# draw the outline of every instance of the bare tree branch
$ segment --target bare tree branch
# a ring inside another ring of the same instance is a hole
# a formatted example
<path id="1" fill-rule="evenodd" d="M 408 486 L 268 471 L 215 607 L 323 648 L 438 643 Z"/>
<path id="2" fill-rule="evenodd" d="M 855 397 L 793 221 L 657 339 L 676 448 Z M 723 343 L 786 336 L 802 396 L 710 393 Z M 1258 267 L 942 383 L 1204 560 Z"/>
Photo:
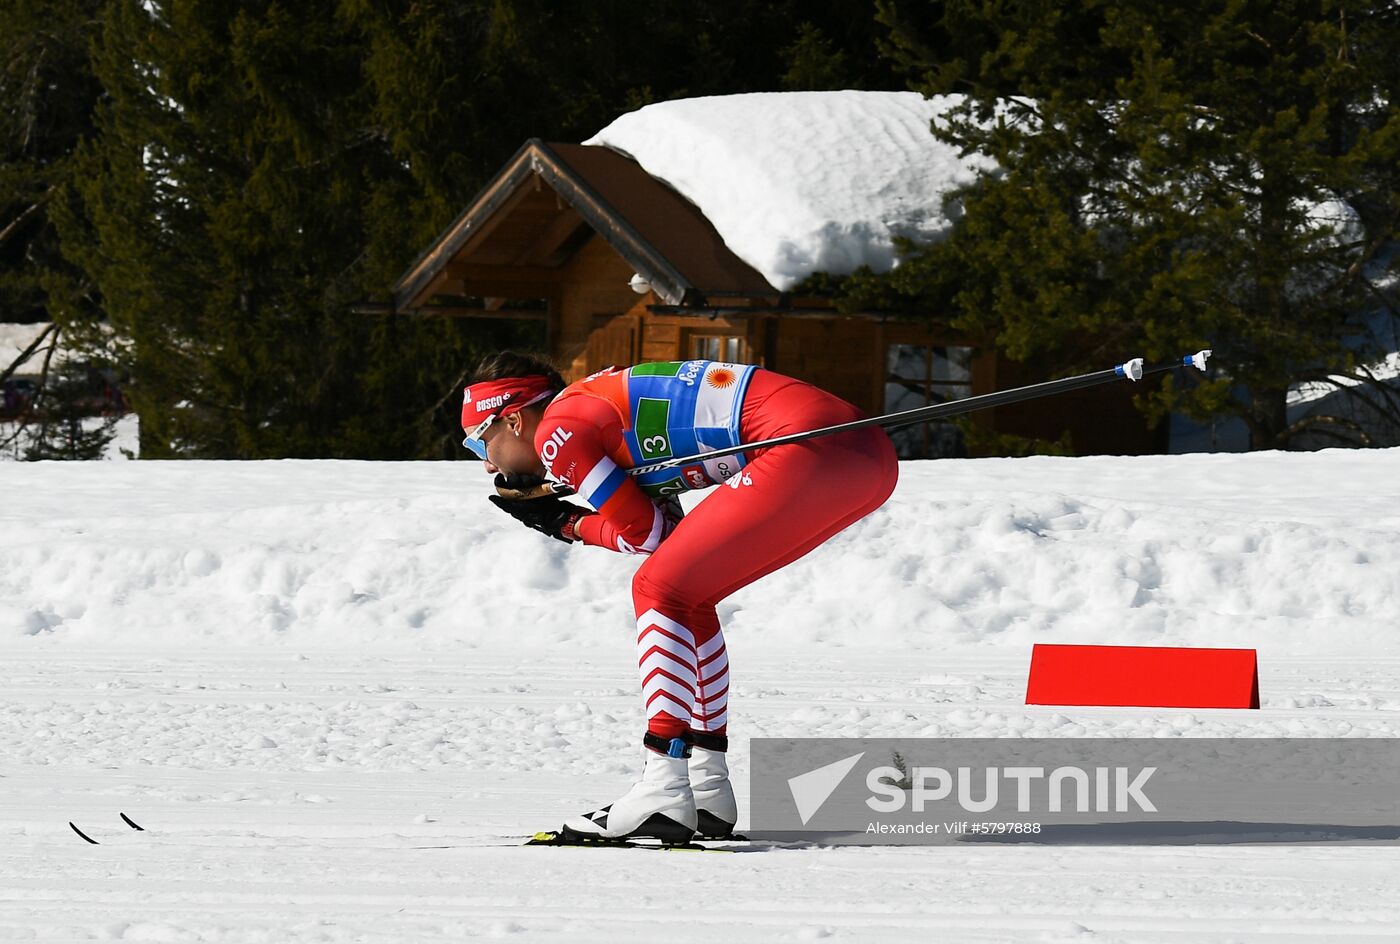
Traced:
<path id="1" fill-rule="evenodd" d="M 6 368 L 0 372 L 0 383 L 3 383 L 16 373 L 19 367 L 29 359 L 33 354 L 44 342 L 48 335 L 58 329 L 58 324 L 50 323 L 43 330 L 35 340 Z"/>
<path id="2" fill-rule="evenodd" d="M 1395 426 L 1397 433 L 1400 433 L 1400 391 L 1378 378 L 1365 366 L 1356 367 L 1357 374 L 1321 371 L 1303 375 L 1300 379 L 1306 382 L 1329 384 L 1342 395 L 1360 402 L 1371 409 L 1382 420 Z M 1379 396 L 1374 398 L 1360 387 L 1370 386 Z"/>
<path id="3" fill-rule="evenodd" d="M 53 337 L 46 352 L 33 399 L 31 403 L 32 412 L 40 417 L 39 436 L 40 441 L 46 439 L 50 423 L 40 406 L 46 394 L 52 361 L 58 346 L 58 342 L 61 336 L 61 329 L 54 323 Z M 28 424 L 20 424 L 22 429 Z"/>
<path id="4" fill-rule="evenodd" d="M 53 194 L 55 188 L 51 185 L 42 197 L 23 211 L 0 231 L 0 246 L 10 239 L 30 219 L 40 211 Z"/>
<path id="5" fill-rule="evenodd" d="M 0 377 L 0 383 L 9 378 L 19 366 L 25 362 L 44 341 L 52 335 L 45 355 L 38 385 L 28 413 L 33 414 L 33 409 L 40 401 L 49 371 L 51 362 L 61 333 L 59 326 L 55 323 L 51 323 L 42 331 L 40 335 Z M 24 435 L 30 424 L 27 417 L 23 415 L 17 420 L 15 431 L 0 443 L 0 448 L 7 447 Z M 46 424 L 41 426 L 41 437 L 46 428 Z"/>
<path id="6" fill-rule="evenodd" d="M 1285 442 L 1302 432 L 1306 431 L 1330 437 L 1338 441 L 1353 445 L 1359 444 L 1372 447 L 1375 443 L 1359 424 L 1345 418 L 1328 415 L 1313 415 L 1301 418 L 1279 433 L 1278 442 Z M 1352 433 L 1352 437 L 1348 437 L 1332 427 L 1339 427 Z"/>

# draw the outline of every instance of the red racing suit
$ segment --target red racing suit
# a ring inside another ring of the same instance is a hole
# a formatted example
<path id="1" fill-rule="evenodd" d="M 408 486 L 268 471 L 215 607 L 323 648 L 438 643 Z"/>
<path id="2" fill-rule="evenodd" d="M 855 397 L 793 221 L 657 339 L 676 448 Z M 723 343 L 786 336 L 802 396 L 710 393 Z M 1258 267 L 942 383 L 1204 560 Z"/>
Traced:
<path id="1" fill-rule="evenodd" d="M 575 532 L 584 543 L 650 556 L 635 573 L 632 590 L 637 621 L 637 651 L 648 730 L 666 739 L 682 736 L 687 728 L 720 734 L 726 733 L 729 680 L 728 661 L 715 605 L 735 591 L 797 559 L 884 503 L 898 481 L 895 448 L 883 430 L 868 428 L 633 476 L 625 470 L 677 456 L 686 456 L 862 418 L 858 408 L 809 384 L 752 366 L 696 360 L 608 369 L 569 386 L 546 407 L 534 443 L 551 478 L 572 487 L 598 514 L 584 517 Z M 672 497 L 680 491 L 710 487 L 725 484 L 682 518 Z"/>

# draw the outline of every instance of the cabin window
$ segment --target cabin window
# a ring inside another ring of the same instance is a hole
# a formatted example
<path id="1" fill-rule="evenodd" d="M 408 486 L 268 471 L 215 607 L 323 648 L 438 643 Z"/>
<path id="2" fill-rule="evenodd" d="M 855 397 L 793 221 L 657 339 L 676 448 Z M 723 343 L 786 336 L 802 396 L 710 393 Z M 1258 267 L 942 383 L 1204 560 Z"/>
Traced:
<path id="1" fill-rule="evenodd" d="M 732 335 L 699 335 L 691 334 L 689 358 L 734 363 L 749 363 L 749 348 L 745 337 Z"/>
<path id="2" fill-rule="evenodd" d="M 888 346 L 886 360 L 885 413 L 892 413 L 968 397 L 971 393 L 971 365 L 973 351 L 972 347 L 896 344 Z M 965 457 L 967 452 L 962 432 L 948 421 L 936 421 L 891 431 L 891 438 L 901 459 Z"/>

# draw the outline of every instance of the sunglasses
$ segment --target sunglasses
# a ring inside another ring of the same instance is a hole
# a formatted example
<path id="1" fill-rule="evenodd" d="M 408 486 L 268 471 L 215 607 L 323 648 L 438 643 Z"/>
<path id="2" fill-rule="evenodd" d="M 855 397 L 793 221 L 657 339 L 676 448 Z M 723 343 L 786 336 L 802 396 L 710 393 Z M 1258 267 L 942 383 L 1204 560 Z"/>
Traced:
<path id="1" fill-rule="evenodd" d="M 462 445 L 483 460 L 487 460 L 487 446 L 482 437 L 491 424 L 499 418 L 497 413 L 493 413 L 488 416 L 464 438 Z"/>
<path id="2" fill-rule="evenodd" d="M 488 460 L 486 445 L 482 438 L 485 432 L 495 420 L 502 418 L 501 414 L 492 412 L 464 438 L 462 445 L 483 460 Z M 546 390 L 520 405 L 519 409 L 523 409 L 554 396 L 556 391 Z"/>

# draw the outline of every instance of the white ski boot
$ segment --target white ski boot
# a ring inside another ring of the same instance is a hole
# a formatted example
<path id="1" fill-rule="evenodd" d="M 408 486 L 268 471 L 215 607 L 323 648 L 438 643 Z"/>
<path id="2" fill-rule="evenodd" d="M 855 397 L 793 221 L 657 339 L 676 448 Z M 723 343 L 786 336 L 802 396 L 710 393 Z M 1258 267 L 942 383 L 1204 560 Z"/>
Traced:
<path id="1" fill-rule="evenodd" d="M 696 830 L 697 816 L 687 768 L 690 746 L 684 738 L 668 740 L 648 733 L 644 739 L 647 748 L 643 776 L 620 799 L 594 812 L 570 818 L 563 826 L 563 836 L 572 839 L 618 840 L 642 838 L 655 838 L 666 844 L 684 844 L 691 840 Z"/>
<path id="2" fill-rule="evenodd" d="M 726 754 L 728 745 L 727 737 L 698 731 L 692 733 L 694 743 L 689 764 L 689 779 L 697 814 L 696 839 L 725 839 L 730 837 L 737 821 L 737 802 L 729 777 Z"/>

